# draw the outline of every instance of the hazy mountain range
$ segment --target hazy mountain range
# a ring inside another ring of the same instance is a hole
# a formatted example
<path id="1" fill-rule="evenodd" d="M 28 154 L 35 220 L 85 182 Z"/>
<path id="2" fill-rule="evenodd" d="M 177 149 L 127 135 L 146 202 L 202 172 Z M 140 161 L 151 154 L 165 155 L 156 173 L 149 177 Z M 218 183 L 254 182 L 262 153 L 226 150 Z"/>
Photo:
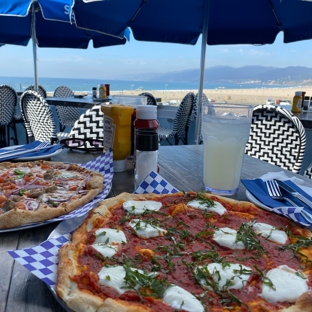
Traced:
<path id="1" fill-rule="evenodd" d="M 303 85 L 312 85 L 312 68 L 296 66 L 281 68 L 258 66 L 247 66 L 236 68 L 228 66 L 216 66 L 205 69 L 205 82 L 222 82 L 237 83 L 276 84 L 280 85 L 284 84 L 287 85 L 295 83 Z M 191 69 L 182 71 L 163 73 L 164 74 L 155 73 L 151 73 L 128 75 L 127 76 L 123 75 L 123 79 L 137 81 L 155 81 L 178 82 L 199 82 L 199 69 Z"/>

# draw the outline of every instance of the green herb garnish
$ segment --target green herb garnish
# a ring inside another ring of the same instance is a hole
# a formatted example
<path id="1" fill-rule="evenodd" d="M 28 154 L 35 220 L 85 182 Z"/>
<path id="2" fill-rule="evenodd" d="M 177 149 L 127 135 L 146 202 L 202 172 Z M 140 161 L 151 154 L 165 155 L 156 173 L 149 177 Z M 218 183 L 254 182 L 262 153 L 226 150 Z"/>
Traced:
<path id="1" fill-rule="evenodd" d="M 256 251 L 258 257 L 261 257 L 266 251 L 261 245 L 256 233 L 253 228 L 253 224 L 257 221 L 253 221 L 253 222 L 242 223 L 240 227 L 237 232 L 235 243 L 239 242 L 239 241 L 243 242 L 244 245 L 247 250 Z"/>
<path id="2" fill-rule="evenodd" d="M 166 289 L 169 284 L 165 279 L 158 279 L 154 276 L 157 274 L 148 274 L 139 272 L 137 269 L 133 269 L 127 266 L 123 266 L 126 272 L 126 275 L 124 279 L 126 286 L 135 291 L 140 295 L 145 296 L 151 296 L 157 298 L 162 298 L 164 293 Z"/>
<path id="3" fill-rule="evenodd" d="M 310 266 L 312 265 L 312 260 L 308 259 L 310 258 L 299 250 L 302 248 L 307 248 L 312 247 L 312 240 L 308 238 L 306 238 L 302 236 L 295 236 L 289 232 L 287 234 L 293 238 L 296 238 L 296 242 L 278 247 L 278 249 L 283 250 L 288 250 L 292 251 L 293 255 L 292 258 L 295 257 L 300 261 L 304 263 L 305 265 Z"/>

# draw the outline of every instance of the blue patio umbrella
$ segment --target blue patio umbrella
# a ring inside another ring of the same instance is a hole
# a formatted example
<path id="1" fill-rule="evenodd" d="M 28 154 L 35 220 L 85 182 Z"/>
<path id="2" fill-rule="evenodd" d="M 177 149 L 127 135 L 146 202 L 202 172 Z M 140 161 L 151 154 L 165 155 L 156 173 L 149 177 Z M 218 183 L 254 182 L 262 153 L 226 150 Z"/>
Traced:
<path id="1" fill-rule="evenodd" d="M 105 20 L 109 18 L 113 20 L 110 26 L 109 33 L 116 35 L 120 35 L 121 30 L 130 27 L 135 40 L 187 44 L 195 45 L 198 39 L 202 34 L 202 42 L 199 89 L 198 113 L 201 113 L 201 96 L 203 91 L 206 45 L 249 44 L 260 45 L 273 43 L 279 33 L 283 31 L 284 43 L 312 39 L 312 1 L 290 0 L 167 0 L 145 0 L 137 1 L 121 0 L 117 1 L 91 0 L 76 0 L 73 6 L 77 25 L 98 30 L 105 30 L 102 23 L 95 24 L 100 20 L 94 15 L 92 21 L 88 21 L 83 15 L 86 7 L 101 16 Z M 112 6 L 111 2 L 117 3 L 122 8 L 128 8 L 127 12 L 120 11 Z M 199 123 L 196 123 L 196 141 L 198 140 L 199 128 Z M 132 11 L 133 17 L 128 16 Z"/>
<path id="2" fill-rule="evenodd" d="M 226 44 L 270 44 L 274 42 L 278 33 L 283 31 L 285 43 L 308 39 L 312 39 L 311 16 L 312 10 L 311 1 L 293 0 L 183 0 L 118 0 L 114 1 L 98 0 L 75 0 L 72 9 L 75 15 L 77 26 L 109 33 L 113 35 L 120 36 L 126 27 L 130 27 L 136 40 L 190 44 L 196 44 L 199 37 L 204 31 L 207 22 L 208 35 L 206 41 L 209 45 Z M 92 13 L 92 19 L 87 18 Z"/>
<path id="3" fill-rule="evenodd" d="M 30 0 L 26 1 L 22 0 L 2 0 L 0 3 L 0 44 L 28 45 L 30 39 L 32 39 L 34 55 L 35 88 L 36 90 L 38 85 L 37 64 L 37 47 L 72 48 L 87 49 L 90 41 L 92 40 L 94 48 L 123 44 L 129 39 L 130 32 L 128 28 L 119 36 L 112 36 L 88 29 L 78 28 L 75 23 L 75 18 L 71 11 L 72 0 L 37 0 L 39 1 Z"/>

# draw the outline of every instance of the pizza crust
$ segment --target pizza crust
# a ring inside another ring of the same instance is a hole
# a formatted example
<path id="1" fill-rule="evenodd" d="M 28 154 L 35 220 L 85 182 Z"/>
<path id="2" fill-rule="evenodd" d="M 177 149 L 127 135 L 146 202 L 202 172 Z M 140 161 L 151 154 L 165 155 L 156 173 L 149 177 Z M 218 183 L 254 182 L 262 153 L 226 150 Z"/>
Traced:
<path id="1" fill-rule="evenodd" d="M 312 312 L 312 290 L 311 290 L 302 294 L 297 300 L 295 304 L 295 305 L 285 309 L 282 309 L 281 312 Z"/>
<path id="2" fill-rule="evenodd" d="M 70 244 L 66 244 L 59 251 L 59 258 L 66 260 L 59 263 L 57 272 L 58 276 L 57 289 L 57 293 L 59 297 L 63 298 L 69 308 L 75 311 L 79 312 L 90 311 L 90 312 L 97 311 L 99 307 L 103 304 L 104 300 L 99 297 L 95 296 L 84 291 L 83 293 L 79 291 L 75 283 L 70 280 L 70 276 L 73 276 L 78 273 L 75 263 L 75 256 L 73 250 L 79 253 L 79 246 L 74 247 Z"/>
<path id="3" fill-rule="evenodd" d="M 43 221 L 51 219 L 68 213 L 86 204 L 102 191 L 99 189 L 97 190 L 91 190 L 84 196 L 70 203 L 61 203 L 58 207 L 54 208 L 48 207 L 47 205 L 41 204 L 38 210 L 32 211 L 17 209 L 16 208 L 5 213 L 0 216 L 0 229 L 12 228 L 30 223 Z"/>
<path id="4" fill-rule="evenodd" d="M 105 300 L 84 290 L 82 291 L 78 289 L 76 283 L 72 282 L 70 278 L 71 277 L 78 273 L 77 267 L 75 264 L 75 258 L 78 256 L 73 253 L 73 249 L 78 253 L 82 244 L 72 244 L 63 245 L 59 252 L 59 258 L 66 260 L 59 263 L 57 271 L 58 278 L 56 288 L 57 295 L 66 303 L 69 308 L 77 312 L 151 312 L 151 309 L 128 302 L 126 304 L 122 301 L 109 298 Z"/>

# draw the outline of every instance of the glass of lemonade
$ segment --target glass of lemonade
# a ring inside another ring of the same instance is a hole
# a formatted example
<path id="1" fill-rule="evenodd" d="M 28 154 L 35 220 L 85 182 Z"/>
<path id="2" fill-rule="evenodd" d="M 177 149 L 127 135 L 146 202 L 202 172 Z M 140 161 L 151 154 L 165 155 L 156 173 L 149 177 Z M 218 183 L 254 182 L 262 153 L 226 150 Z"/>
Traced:
<path id="1" fill-rule="evenodd" d="M 219 195 L 233 195 L 237 190 L 239 186 L 245 148 L 249 136 L 252 117 L 253 106 L 249 105 L 210 103 L 203 105 L 202 126 L 202 130 L 204 150 L 204 166 L 203 179 L 206 190 Z"/>

